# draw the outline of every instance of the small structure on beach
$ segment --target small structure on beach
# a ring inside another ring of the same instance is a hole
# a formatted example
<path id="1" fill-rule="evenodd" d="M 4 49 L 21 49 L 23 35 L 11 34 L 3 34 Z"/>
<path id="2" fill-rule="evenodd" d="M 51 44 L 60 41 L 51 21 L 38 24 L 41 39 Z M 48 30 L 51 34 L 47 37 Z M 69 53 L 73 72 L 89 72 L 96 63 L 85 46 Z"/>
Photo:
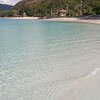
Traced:
<path id="1" fill-rule="evenodd" d="M 27 16 L 26 12 L 23 12 L 23 17 L 27 17 Z"/>
<path id="2" fill-rule="evenodd" d="M 67 15 L 68 11 L 64 9 L 63 9 L 59 11 L 59 16 L 64 17 Z"/>

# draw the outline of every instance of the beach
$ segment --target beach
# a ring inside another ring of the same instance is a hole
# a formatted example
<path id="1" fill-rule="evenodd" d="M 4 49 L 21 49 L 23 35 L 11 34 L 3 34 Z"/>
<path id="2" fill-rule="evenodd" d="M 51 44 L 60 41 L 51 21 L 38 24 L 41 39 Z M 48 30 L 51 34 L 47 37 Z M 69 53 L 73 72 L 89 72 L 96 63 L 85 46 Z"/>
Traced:
<path id="1" fill-rule="evenodd" d="M 76 80 L 74 81 L 72 86 L 68 88 L 65 87 L 63 90 L 63 92 L 62 97 L 59 93 L 60 97 L 59 95 L 57 99 L 56 97 L 56 100 L 100 100 L 100 90 L 99 86 L 100 82 L 100 68 L 95 69 L 93 72 L 92 72 L 89 74 L 84 76 L 79 79 L 78 78 L 76 82 Z"/>
<path id="2" fill-rule="evenodd" d="M 43 19 L 39 19 L 39 17 L 1 17 L 1 19 L 27 19 L 25 20 L 29 19 L 27 20 L 31 19 L 30 20 L 34 19 L 32 20 L 36 19 L 40 20 L 53 21 L 58 21 L 67 22 L 71 22 L 84 23 L 96 24 L 100 24 L 100 16 L 99 19 L 91 19 L 87 18 L 89 19 L 84 19 L 84 17 L 75 17 L 77 18 L 73 17 L 69 18 L 71 17 L 67 18 L 68 17 L 56 18 Z"/>
<path id="3" fill-rule="evenodd" d="M 30 20 L 34 19 L 38 19 L 40 17 L 0 17 L 0 19 L 29 19 L 27 20 L 31 19 Z"/>
<path id="4" fill-rule="evenodd" d="M 100 100 L 100 86 L 99 88 L 100 80 L 100 69 L 96 69 L 98 70 L 94 70 L 94 72 L 92 72 L 90 76 L 92 77 L 88 77 L 88 76 L 82 79 L 80 79 L 76 82 L 77 84 L 76 86 L 76 83 L 73 89 L 73 90 L 72 94 L 73 92 L 72 97 L 71 95 L 69 100 Z"/>
<path id="5" fill-rule="evenodd" d="M 92 20 L 94 19 L 87 19 L 89 20 L 85 19 L 80 18 L 82 17 L 78 18 L 68 18 L 64 17 L 66 18 L 51 18 L 46 20 L 53 21 L 59 21 L 68 22 L 72 22 L 85 23 L 98 24 L 100 24 L 100 19 L 98 20 L 99 19 Z"/>

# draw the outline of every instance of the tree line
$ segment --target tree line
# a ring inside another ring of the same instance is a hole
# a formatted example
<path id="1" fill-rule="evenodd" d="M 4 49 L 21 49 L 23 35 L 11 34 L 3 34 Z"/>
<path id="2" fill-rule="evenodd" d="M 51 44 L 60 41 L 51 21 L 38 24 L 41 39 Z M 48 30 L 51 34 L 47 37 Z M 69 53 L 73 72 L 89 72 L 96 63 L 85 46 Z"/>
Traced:
<path id="1" fill-rule="evenodd" d="M 58 10 L 64 9 L 68 11 L 67 15 L 65 16 L 76 16 L 91 15 L 99 15 L 100 13 L 100 1 L 98 0 L 39 0 L 35 2 L 34 0 L 24 0 L 20 2 L 14 6 L 12 10 L 0 11 L 0 16 L 5 17 L 5 16 L 9 17 L 18 16 L 23 16 L 24 12 L 27 16 L 36 16 L 40 17 L 45 16 L 59 16 L 58 12 L 60 11 Z"/>

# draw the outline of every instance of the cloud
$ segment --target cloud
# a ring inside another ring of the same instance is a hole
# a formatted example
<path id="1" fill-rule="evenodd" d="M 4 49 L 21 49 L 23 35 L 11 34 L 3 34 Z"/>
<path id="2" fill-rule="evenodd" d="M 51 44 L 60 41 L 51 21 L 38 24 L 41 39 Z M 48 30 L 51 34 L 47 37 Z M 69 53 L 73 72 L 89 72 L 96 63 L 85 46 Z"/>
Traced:
<path id="1" fill-rule="evenodd" d="M 6 4 L 7 3 L 6 0 L 0 0 L 0 3 L 5 3 Z"/>
<path id="2" fill-rule="evenodd" d="M 22 0 L 0 0 L 1 3 L 13 5 Z"/>

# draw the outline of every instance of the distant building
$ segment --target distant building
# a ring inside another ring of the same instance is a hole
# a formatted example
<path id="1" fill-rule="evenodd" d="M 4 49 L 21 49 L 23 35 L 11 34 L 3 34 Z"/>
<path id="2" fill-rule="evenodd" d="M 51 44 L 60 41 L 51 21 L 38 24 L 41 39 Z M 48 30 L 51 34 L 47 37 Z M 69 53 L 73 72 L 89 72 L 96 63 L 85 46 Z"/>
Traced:
<path id="1" fill-rule="evenodd" d="M 23 12 L 23 17 L 27 17 L 26 12 Z"/>
<path id="2" fill-rule="evenodd" d="M 59 16 L 64 17 L 67 15 L 68 11 L 64 9 L 63 9 L 59 11 Z"/>

